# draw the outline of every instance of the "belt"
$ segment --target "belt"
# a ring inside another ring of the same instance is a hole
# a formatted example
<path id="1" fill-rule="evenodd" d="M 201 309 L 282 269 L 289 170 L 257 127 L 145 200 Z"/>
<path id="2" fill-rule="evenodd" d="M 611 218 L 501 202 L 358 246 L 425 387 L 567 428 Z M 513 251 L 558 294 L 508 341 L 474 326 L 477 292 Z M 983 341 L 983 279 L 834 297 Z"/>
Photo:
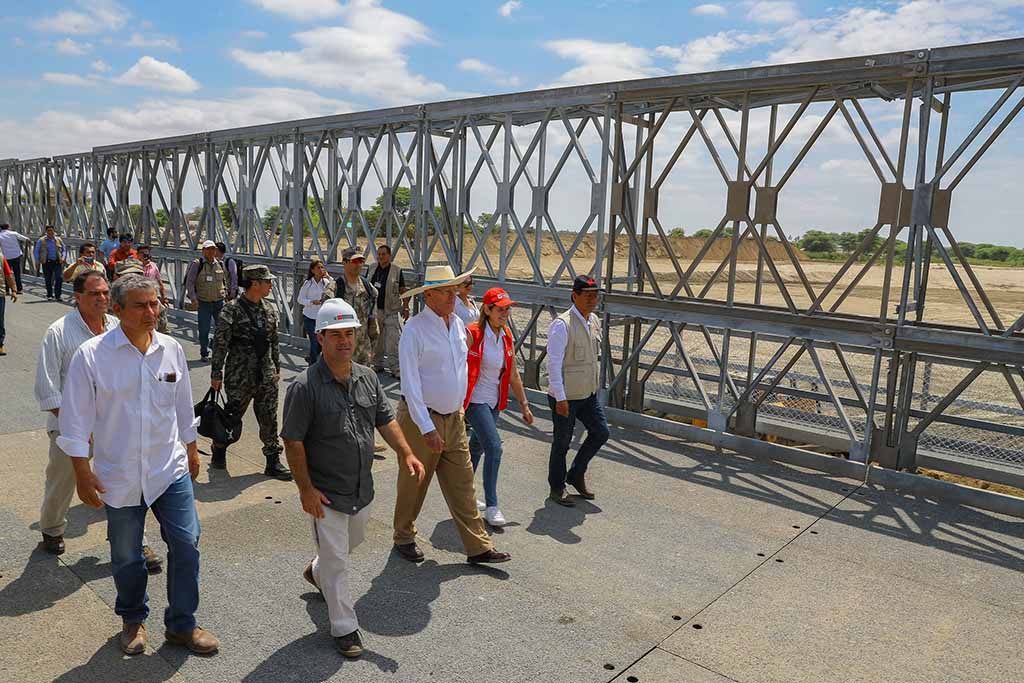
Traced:
<path id="1" fill-rule="evenodd" d="M 430 414 L 438 416 L 442 418 L 446 418 L 450 417 L 459 413 L 461 411 L 457 410 L 449 413 L 442 413 L 433 409 L 428 407 L 427 409 Z M 404 396 L 399 395 L 399 399 L 401 402 L 405 402 Z"/>

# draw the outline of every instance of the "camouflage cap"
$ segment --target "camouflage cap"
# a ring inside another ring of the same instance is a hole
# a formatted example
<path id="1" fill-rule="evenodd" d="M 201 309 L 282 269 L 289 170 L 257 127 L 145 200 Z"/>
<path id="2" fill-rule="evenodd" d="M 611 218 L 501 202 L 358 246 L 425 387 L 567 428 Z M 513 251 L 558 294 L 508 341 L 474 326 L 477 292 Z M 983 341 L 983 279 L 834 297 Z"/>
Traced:
<path id="1" fill-rule="evenodd" d="M 357 247 L 349 247 L 342 252 L 342 261 L 347 262 L 357 260 L 365 261 L 365 257 L 363 254 L 362 250 Z"/>
<path id="2" fill-rule="evenodd" d="M 243 275 L 244 279 L 253 280 L 277 280 L 276 276 L 272 274 L 266 265 L 248 265 L 243 268 Z"/>
<path id="3" fill-rule="evenodd" d="M 128 258 L 117 263 L 115 267 L 115 274 L 120 277 L 130 274 L 144 274 L 144 269 L 140 261 L 139 261 L 134 258 Z"/>

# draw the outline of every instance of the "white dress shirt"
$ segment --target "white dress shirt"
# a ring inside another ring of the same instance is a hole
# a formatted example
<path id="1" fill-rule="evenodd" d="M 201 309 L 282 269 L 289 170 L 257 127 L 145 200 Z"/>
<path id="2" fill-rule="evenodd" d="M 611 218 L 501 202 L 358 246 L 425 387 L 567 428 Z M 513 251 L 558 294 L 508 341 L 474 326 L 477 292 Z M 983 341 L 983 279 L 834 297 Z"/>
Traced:
<path id="1" fill-rule="evenodd" d="M 567 401 L 565 394 L 562 367 L 569 338 L 568 330 L 564 322 L 557 317 L 549 325 L 547 347 L 547 358 L 549 381 L 548 393 L 558 401 Z M 570 310 L 583 325 L 593 331 L 599 328 L 599 321 L 593 313 L 589 322 L 584 318 L 574 304 Z"/>
<path id="2" fill-rule="evenodd" d="M 401 390 L 411 416 L 423 435 L 436 430 L 429 413 L 430 409 L 443 414 L 454 413 L 462 408 L 468 385 L 467 347 L 465 325 L 455 314 L 448 314 L 449 325 L 428 307 L 407 321 L 399 342 L 399 365 L 401 369 Z"/>
<path id="3" fill-rule="evenodd" d="M 100 496 L 106 504 L 116 508 L 140 505 L 143 500 L 149 506 L 174 482 L 189 471 L 184 443 L 195 442 L 197 435 L 189 373 L 183 349 L 172 337 L 153 331 L 151 344 L 144 356 L 131 344 L 120 326 L 109 332 L 86 341 L 73 357 L 65 379 L 57 443 L 71 457 L 88 457 L 90 434 L 93 441 L 93 469 L 106 492 Z"/>
<path id="4" fill-rule="evenodd" d="M 475 301 L 472 297 L 468 297 L 469 303 L 468 305 L 462 301 L 457 295 L 456 299 L 454 312 L 463 322 L 466 326 L 479 320 L 479 310 Z"/>
<path id="5" fill-rule="evenodd" d="M 38 357 L 34 392 L 41 411 L 47 411 L 47 431 L 55 431 L 59 430 L 58 417 L 48 411 L 61 408 L 63 384 L 72 358 L 82 344 L 95 336 L 76 308 L 51 324 L 44 335 Z M 104 331 L 108 331 L 118 326 L 118 319 L 110 315 L 104 315 Z"/>
<path id="6" fill-rule="evenodd" d="M 493 408 L 497 406 L 499 399 L 499 385 L 505 360 L 504 342 L 501 336 L 492 329 L 491 325 L 485 323 L 481 363 L 480 368 L 470 401 L 472 403 L 485 404 Z M 504 335 L 504 329 L 500 332 Z"/>
<path id="7" fill-rule="evenodd" d="M 20 258 L 23 254 L 20 243 L 22 241 L 30 241 L 26 237 L 12 230 L 8 229 L 0 232 L 0 252 L 6 259 L 10 260 Z"/>
<path id="8" fill-rule="evenodd" d="M 325 276 L 318 283 L 314 277 L 306 280 L 301 287 L 297 296 L 297 302 L 303 306 L 303 316 L 311 319 L 315 321 L 321 304 L 311 303 L 315 301 L 322 301 L 323 297 L 323 292 L 328 284 L 333 281 L 331 277 Z"/>

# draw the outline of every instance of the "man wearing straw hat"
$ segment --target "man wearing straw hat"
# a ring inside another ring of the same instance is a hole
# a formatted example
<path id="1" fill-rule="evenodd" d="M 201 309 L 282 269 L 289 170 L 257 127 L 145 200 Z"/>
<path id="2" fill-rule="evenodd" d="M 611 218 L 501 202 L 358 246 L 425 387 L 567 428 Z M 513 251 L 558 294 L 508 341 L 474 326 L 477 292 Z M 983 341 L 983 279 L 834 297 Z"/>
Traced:
<path id="1" fill-rule="evenodd" d="M 394 549 L 404 558 L 416 563 L 425 558 L 417 545 L 415 524 L 431 480 L 435 472 L 471 564 L 507 562 L 512 556 L 495 550 L 476 505 L 472 469 L 463 416 L 463 405 L 468 383 L 467 341 L 464 323 L 453 313 L 457 285 L 472 275 L 472 270 L 456 277 L 450 266 L 427 267 L 423 286 L 402 293 L 404 299 L 423 292 L 426 307 L 408 321 L 399 343 L 402 398 L 398 405 L 397 419 L 407 442 L 424 467 L 425 475 L 420 481 L 403 467 L 399 469 L 394 524 Z"/>

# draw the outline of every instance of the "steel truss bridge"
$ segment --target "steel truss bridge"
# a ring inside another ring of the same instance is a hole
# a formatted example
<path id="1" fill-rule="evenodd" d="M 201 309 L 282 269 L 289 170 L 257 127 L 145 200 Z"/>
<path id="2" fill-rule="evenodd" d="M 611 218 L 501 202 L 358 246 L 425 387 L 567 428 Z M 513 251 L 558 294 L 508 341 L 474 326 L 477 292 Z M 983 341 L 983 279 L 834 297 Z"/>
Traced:
<path id="1" fill-rule="evenodd" d="M 248 263 L 265 263 L 281 275 L 273 295 L 286 333 L 296 329 L 295 291 L 313 254 L 333 264 L 344 247 L 389 245 L 414 276 L 435 262 L 470 269 L 485 286 L 501 282 L 520 303 L 513 323 L 528 385 L 543 386 L 546 323 L 568 302 L 567 282 L 578 273 L 592 273 L 607 286 L 602 378 L 610 407 L 704 420 L 686 432 L 691 438 L 767 457 L 831 469 L 835 453 L 900 469 L 924 466 L 1024 486 L 1024 301 L 996 300 L 956 241 L 976 226 L 955 224 L 959 184 L 970 181 L 1024 106 L 1024 39 L 999 42 L 547 90 L 346 114 L 113 145 L 52 158 L 0 161 L 0 218 L 33 235 L 48 221 L 73 244 L 101 239 L 108 227 L 132 232 L 153 251 L 180 303 L 184 269 L 204 239 L 222 240 Z M 831 133 L 855 142 L 871 187 L 861 227 L 869 228 L 855 250 L 822 279 L 787 237 L 781 218 L 791 203 L 806 202 L 798 183 L 808 180 L 808 161 Z M 663 216 L 686 215 L 695 203 L 688 182 L 720 217 L 710 237 L 685 255 Z M 944 316 L 951 302 L 927 306 L 941 278 L 964 314 L 952 323 Z M 552 218 L 553 208 L 570 206 L 572 221 Z"/>

